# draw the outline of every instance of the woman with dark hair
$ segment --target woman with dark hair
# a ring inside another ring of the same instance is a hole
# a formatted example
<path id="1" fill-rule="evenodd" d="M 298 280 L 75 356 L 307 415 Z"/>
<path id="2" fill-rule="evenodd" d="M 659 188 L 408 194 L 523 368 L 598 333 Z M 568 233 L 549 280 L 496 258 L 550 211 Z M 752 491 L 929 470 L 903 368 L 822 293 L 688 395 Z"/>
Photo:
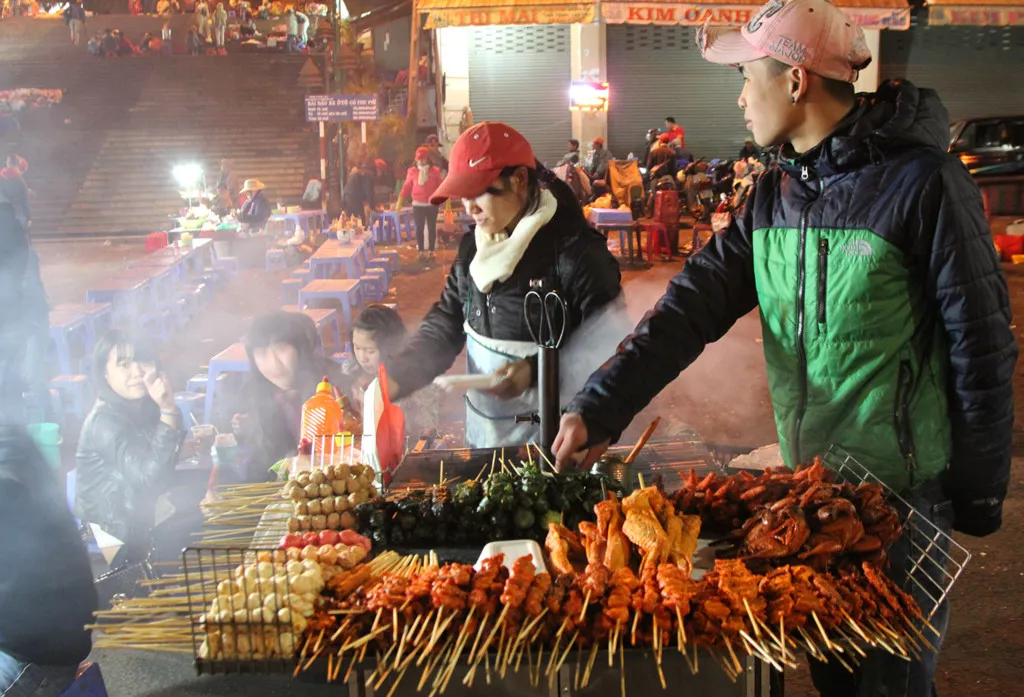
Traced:
<path id="1" fill-rule="evenodd" d="M 97 342 L 92 359 L 92 371 L 98 398 L 82 427 L 77 453 L 76 515 L 84 521 L 95 524 L 124 543 L 111 567 L 145 560 L 151 549 L 156 501 L 168 488 L 185 434 L 182 416 L 175 404 L 173 391 L 166 376 L 162 373 L 156 352 L 148 342 L 123 330 L 113 328 Z"/>
<path id="2" fill-rule="evenodd" d="M 396 205 L 396 210 L 401 211 L 404 200 L 411 199 L 420 260 L 433 261 L 436 241 L 436 223 L 439 207 L 431 200 L 444 179 L 441 170 L 431 162 L 429 148 L 420 146 L 415 152 L 415 160 L 412 166 L 408 168 L 405 181 L 400 191 Z"/>
<path id="3" fill-rule="evenodd" d="M 449 198 L 460 198 L 476 224 L 471 234 L 464 235 L 439 302 L 428 312 L 416 334 L 388 367 L 391 396 L 409 396 L 449 369 L 465 346 L 469 373 L 494 374 L 497 386 L 489 390 L 471 390 L 467 396 L 466 443 L 473 448 L 523 444 L 537 435 L 536 424 L 516 422 L 515 416 L 537 411 L 536 345 L 528 331 L 523 302 L 533 280 L 542 280 L 544 291 L 557 290 L 566 303 L 565 340 L 569 340 L 582 324 L 621 295 L 620 270 L 603 237 L 589 225 L 571 188 L 538 163 L 529 142 L 512 127 L 496 122 L 482 122 L 465 131 L 452 149 L 448 176 L 430 198 L 435 206 Z M 540 309 L 530 321 L 540 326 Z M 562 391 L 574 387 L 563 378 Z"/>
<path id="4" fill-rule="evenodd" d="M 251 371 L 242 395 L 248 411 L 234 415 L 232 426 L 239 444 L 239 452 L 235 466 L 231 468 L 219 467 L 211 479 L 211 484 L 272 481 L 275 477 L 268 469 L 281 459 L 295 455 L 299 446 L 302 405 L 315 394 L 318 384 L 325 375 L 336 386 L 341 378 L 340 366 L 318 354 L 319 335 L 312 319 L 302 313 L 277 311 L 256 318 L 245 341 Z"/>
<path id="5" fill-rule="evenodd" d="M 342 372 L 350 382 L 347 389 L 356 404 L 361 406 L 365 390 L 378 374 L 378 367 L 383 363 L 387 369 L 392 358 L 400 352 L 406 343 L 408 335 L 405 325 L 397 311 L 383 304 L 370 304 L 362 311 L 353 324 L 351 335 L 353 355 L 342 364 Z M 424 432 L 436 429 L 439 395 L 436 389 L 426 388 L 396 402 L 403 409 L 407 433 L 417 437 Z"/>

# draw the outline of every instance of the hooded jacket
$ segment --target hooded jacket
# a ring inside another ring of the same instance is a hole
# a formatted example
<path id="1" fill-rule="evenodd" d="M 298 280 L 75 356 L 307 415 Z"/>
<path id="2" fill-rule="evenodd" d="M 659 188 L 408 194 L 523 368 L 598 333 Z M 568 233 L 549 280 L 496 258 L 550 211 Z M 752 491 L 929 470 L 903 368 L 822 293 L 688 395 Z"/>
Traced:
<path id="1" fill-rule="evenodd" d="M 617 263 L 608 250 L 606 240 L 587 223 L 578 204 L 572 201 L 572 193 L 566 190 L 567 202 L 560 200 L 553 217 L 535 234 L 507 280 L 494 282 L 487 293 L 479 289 L 470 272 L 470 266 L 477 254 L 475 227 L 462 238 L 440 299 L 427 314 L 401 354 L 387 368 L 405 396 L 426 385 L 450 368 L 466 343 L 466 325 L 481 336 L 502 341 L 532 341 L 524 311 L 524 298 L 533 279 L 544 279 L 546 288 L 558 288 L 568 308 L 565 335 L 566 342 L 582 323 L 620 295 L 621 274 Z M 533 326 L 541 326 L 538 307 Z"/>
<path id="2" fill-rule="evenodd" d="M 58 481 L 24 429 L 0 428 L 0 523 L 6 532 L 0 537 L 0 553 L 4 562 L 0 571 L 0 651 L 20 661 L 48 665 L 76 665 L 89 654 L 91 646 L 90 632 L 84 629 L 98 605 L 88 557 Z"/>
<path id="3" fill-rule="evenodd" d="M 1017 355 L 1006 284 L 993 248 L 979 191 L 960 162 L 948 153 L 948 115 L 934 91 L 890 81 L 873 94 L 860 95 L 853 110 L 822 143 L 800 157 L 783 151 L 780 163 L 765 173 L 730 230 L 688 261 L 659 302 L 620 347 L 618 354 L 593 376 L 569 408 L 583 415 L 592 443 L 619 434 L 654 395 L 696 359 L 706 345 L 721 338 L 739 317 L 759 306 L 770 389 L 780 442 L 787 465 L 805 463 L 837 443 L 897 491 L 915 488 L 935 479 L 949 467 L 946 491 L 966 501 L 1004 498 L 1009 474 L 1013 413 L 1012 379 Z"/>
<path id="4" fill-rule="evenodd" d="M 133 554 L 145 555 L 149 549 L 156 499 L 165 492 L 171 480 L 185 435 L 185 431 L 165 425 L 160 419 L 160 408 L 148 397 L 134 401 L 126 400 L 114 393 L 103 378 L 98 376 L 98 399 L 83 424 L 76 454 L 77 472 L 75 514 L 82 520 L 99 525 L 104 530 L 126 543 L 132 561 L 138 560 Z"/>

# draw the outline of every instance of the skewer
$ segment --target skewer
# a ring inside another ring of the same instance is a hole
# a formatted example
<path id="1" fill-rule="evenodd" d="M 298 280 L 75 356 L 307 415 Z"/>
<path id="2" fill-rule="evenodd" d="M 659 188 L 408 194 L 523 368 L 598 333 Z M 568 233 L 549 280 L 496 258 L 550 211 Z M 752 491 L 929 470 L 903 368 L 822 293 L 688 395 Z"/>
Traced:
<path id="1" fill-rule="evenodd" d="M 826 646 L 830 651 L 835 652 L 843 653 L 843 649 L 841 647 L 837 647 L 829 638 L 816 612 L 812 610 L 811 614 L 824 641 Z"/>
<path id="2" fill-rule="evenodd" d="M 636 458 L 658 426 L 660 422 L 660 416 L 654 419 L 640 437 L 630 452 L 624 460 L 624 464 L 631 464 Z M 641 487 L 643 487 L 642 478 L 641 479 Z"/>
<path id="3" fill-rule="evenodd" d="M 680 608 L 676 605 L 675 612 L 677 620 L 677 644 L 680 652 L 683 653 L 686 642 L 686 635 L 685 626 Z"/>
<path id="4" fill-rule="evenodd" d="M 739 634 L 746 643 L 749 648 L 751 648 L 768 663 L 781 672 L 783 669 L 779 664 L 763 646 L 755 641 L 745 630 L 740 630 Z"/>
<path id="5" fill-rule="evenodd" d="M 622 645 L 619 645 L 620 673 L 621 697 L 626 697 L 626 679 L 625 668 L 624 653 Z"/>
<path id="6" fill-rule="evenodd" d="M 577 660 L 574 677 L 574 689 L 579 692 L 580 685 L 582 662 L 582 657 L 583 653 L 581 647 L 577 645 Z"/>
<path id="7" fill-rule="evenodd" d="M 818 660 L 824 660 L 824 652 L 821 651 L 808 634 L 802 627 L 797 627 L 797 630 L 810 650 L 813 656 Z"/>
<path id="8" fill-rule="evenodd" d="M 631 631 L 631 646 L 637 646 L 636 636 L 637 628 L 641 613 L 641 610 L 636 610 L 634 614 L 634 618 Z"/>
<path id="9" fill-rule="evenodd" d="M 724 640 L 730 657 L 736 670 L 737 674 L 742 673 L 743 669 L 733 648 L 731 640 L 727 637 L 723 635 Z"/>
<path id="10" fill-rule="evenodd" d="M 844 608 L 841 611 L 849 626 L 862 638 L 872 646 L 876 646 L 876 642 L 869 638 L 860 626 L 848 613 Z"/>
<path id="11" fill-rule="evenodd" d="M 565 661 L 573 646 L 578 638 L 580 630 L 577 629 L 565 650 L 556 664 L 554 672 L 549 675 L 549 679 L 553 682 Z"/>
<path id="12" fill-rule="evenodd" d="M 586 611 L 591 598 L 592 589 L 588 588 L 580 615 L 579 620 L 581 624 L 584 620 Z"/>
<path id="13" fill-rule="evenodd" d="M 589 682 L 590 676 L 597 656 L 598 642 L 593 642 L 590 655 L 587 664 L 583 677 L 580 689 L 585 689 Z"/>

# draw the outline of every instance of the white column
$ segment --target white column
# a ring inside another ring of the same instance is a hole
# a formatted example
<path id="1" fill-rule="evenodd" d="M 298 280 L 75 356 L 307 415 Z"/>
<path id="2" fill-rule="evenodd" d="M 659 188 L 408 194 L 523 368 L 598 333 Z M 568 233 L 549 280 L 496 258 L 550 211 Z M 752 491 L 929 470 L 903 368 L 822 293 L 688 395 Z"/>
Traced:
<path id="1" fill-rule="evenodd" d="M 572 24 L 571 29 L 571 80 L 578 80 L 584 77 L 607 81 L 606 44 L 606 24 L 602 21 L 586 24 Z M 573 111 L 572 116 L 572 129 L 573 137 L 581 142 L 581 150 L 586 150 L 582 145 L 598 137 L 607 138 L 607 112 L 585 112 Z M 614 100 L 616 96 L 613 90 L 608 100 Z M 564 87 L 568 93 L 569 84 Z M 608 144 L 612 149 L 615 144 Z"/>
<path id="2" fill-rule="evenodd" d="M 445 102 L 443 106 L 444 128 L 450 142 L 454 142 L 459 137 L 459 125 L 462 118 L 464 108 L 470 105 L 468 64 L 471 27 L 450 27 L 437 30 L 438 48 L 440 55 L 440 70 L 444 72 L 446 84 Z"/>
<path id="3" fill-rule="evenodd" d="M 854 84 L 856 92 L 875 92 L 880 84 L 880 36 L 882 30 L 872 29 L 864 30 L 866 42 L 872 56 L 872 62 L 868 67 L 860 72 L 858 81 Z"/>

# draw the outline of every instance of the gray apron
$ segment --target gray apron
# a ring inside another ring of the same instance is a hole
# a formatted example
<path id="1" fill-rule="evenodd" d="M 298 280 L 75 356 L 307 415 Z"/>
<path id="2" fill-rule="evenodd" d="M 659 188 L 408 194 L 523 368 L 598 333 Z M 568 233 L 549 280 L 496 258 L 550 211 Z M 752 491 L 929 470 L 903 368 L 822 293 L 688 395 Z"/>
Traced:
<path id="1" fill-rule="evenodd" d="M 530 388 L 515 399 L 498 399 L 478 390 L 470 390 L 464 398 L 466 403 L 466 419 L 465 442 L 468 448 L 489 448 L 522 445 L 536 440 L 539 436 L 539 425 L 534 423 L 516 423 L 515 416 L 535 413 L 538 407 L 537 388 Z M 491 374 L 507 363 L 533 356 L 537 351 L 537 345 L 531 341 L 519 341 L 497 340 L 479 335 L 466 323 L 467 370 L 468 374 Z"/>

